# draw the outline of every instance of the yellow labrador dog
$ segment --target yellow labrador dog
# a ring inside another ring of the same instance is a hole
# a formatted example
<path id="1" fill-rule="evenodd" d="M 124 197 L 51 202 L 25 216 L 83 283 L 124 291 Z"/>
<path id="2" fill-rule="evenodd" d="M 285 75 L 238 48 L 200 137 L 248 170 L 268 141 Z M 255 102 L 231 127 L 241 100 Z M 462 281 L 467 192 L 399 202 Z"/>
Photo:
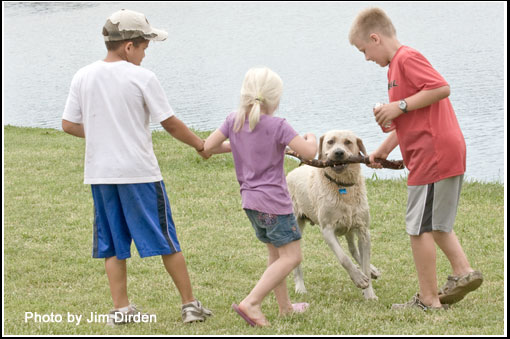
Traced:
<path id="1" fill-rule="evenodd" d="M 380 276 L 379 270 L 370 264 L 370 256 L 371 246 L 369 228 L 369 211 L 364 178 L 361 173 L 360 164 L 350 164 L 332 167 L 318 168 L 305 165 L 295 169 L 287 175 L 288 188 L 293 201 L 294 211 L 302 233 L 306 221 L 320 226 L 323 237 L 356 286 L 362 289 L 365 299 L 377 299 L 371 284 L 371 277 L 376 278 Z M 361 139 L 356 136 L 353 132 L 344 130 L 335 130 L 328 132 L 320 138 L 319 153 L 319 160 L 340 161 L 352 155 L 367 154 Z M 301 265 L 294 270 L 295 288 L 297 293 L 306 293 Z M 361 266 L 361 271 L 344 252 L 336 236 L 346 236 L 349 249 L 356 262 Z M 357 235 L 359 251 L 355 244 L 355 235 Z"/>

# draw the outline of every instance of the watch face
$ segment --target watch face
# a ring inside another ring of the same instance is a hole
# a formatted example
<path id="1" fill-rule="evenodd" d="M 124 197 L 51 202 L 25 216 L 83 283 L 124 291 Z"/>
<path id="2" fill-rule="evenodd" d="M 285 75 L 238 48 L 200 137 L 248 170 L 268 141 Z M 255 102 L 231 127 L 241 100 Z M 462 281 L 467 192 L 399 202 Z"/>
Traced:
<path id="1" fill-rule="evenodd" d="M 399 107 L 399 108 L 405 111 L 407 106 L 407 103 L 406 102 L 402 100 L 401 102 L 400 100 Z"/>

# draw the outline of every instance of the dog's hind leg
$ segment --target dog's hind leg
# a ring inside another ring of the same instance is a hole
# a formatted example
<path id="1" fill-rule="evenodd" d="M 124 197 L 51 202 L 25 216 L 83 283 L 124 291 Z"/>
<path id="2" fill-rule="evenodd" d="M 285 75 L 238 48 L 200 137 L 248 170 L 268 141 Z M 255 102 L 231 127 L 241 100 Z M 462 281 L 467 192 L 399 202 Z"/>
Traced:
<path id="1" fill-rule="evenodd" d="M 306 286 L 305 288 L 303 273 L 301 263 L 294 269 L 294 270 L 295 292 L 298 293 L 302 294 L 307 293 Z M 300 230 L 300 233 L 303 234 L 306 222 L 303 218 L 297 218 L 298 225 Z"/>
<path id="2" fill-rule="evenodd" d="M 305 288 L 303 274 L 302 268 L 300 263 L 294 270 L 295 291 L 296 293 L 303 294 L 307 293 L 306 286 Z"/>
<path id="3" fill-rule="evenodd" d="M 368 288 L 369 286 L 370 279 L 360 270 L 356 266 L 344 252 L 342 249 L 336 236 L 333 227 L 329 226 L 323 226 L 322 229 L 322 234 L 324 239 L 329 246 L 333 251 L 339 262 L 347 271 L 350 277 L 356 286 L 363 289 Z"/>
<path id="4" fill-rule="evenodd" d="M 354 236 L 354 232 L 348 232 L 345 236 L 348 244 L 349 250 L 351 254 L 355 260 L 360 266 L 361 267 L 362 265 L 360 255 L 358 249 L 355 244 Z M 371 264 L 370 265 L 370 270 L 371 278 L 374 279 L 378 279 L 381 275 L 380 271 L 376 267 Z"/>

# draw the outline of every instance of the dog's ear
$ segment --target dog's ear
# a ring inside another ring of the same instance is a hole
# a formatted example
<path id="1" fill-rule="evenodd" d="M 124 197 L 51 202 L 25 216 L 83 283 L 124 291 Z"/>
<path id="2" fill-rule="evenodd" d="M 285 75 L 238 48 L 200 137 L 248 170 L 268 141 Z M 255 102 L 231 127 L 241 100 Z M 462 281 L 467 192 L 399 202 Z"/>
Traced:
<path id="1" fill-rule="evenodd" d="M 324 135 L 320 137 L 320 139 L 318 151 L 319 157 L 318 155 L 318 160 L 322 160 L 323 158 L 322 146 L 323 144 Z"/>
<path id="2" fill-rule="evenodd" d="M 364 156 L 366 156 L 366 152 L 367 153 L 364 145 L 361 139 L 359 138 L 357 138 L 357 144 L 361 154 Z"/>

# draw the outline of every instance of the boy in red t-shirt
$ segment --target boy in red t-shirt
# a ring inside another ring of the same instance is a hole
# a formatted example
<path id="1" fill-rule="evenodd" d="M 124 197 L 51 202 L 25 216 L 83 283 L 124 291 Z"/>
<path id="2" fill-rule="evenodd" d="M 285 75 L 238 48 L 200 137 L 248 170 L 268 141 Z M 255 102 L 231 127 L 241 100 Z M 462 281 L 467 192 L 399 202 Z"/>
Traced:
<path id="1" fill-rule="evenodd" d="M 408 182 L 408 199 L 406 217 L 406 231 L 410 236 L 413 255 L 418 277 L 420 291 L 406 304 L 394 304 L 392 308 L 420 307 L 425 310 L 442 308 L 459 301 L 469 292 L 479 287 L 483 280 L 481 272 L 473 270 L 453 230 L 466 163 L 466 145 L 452 106 L 449 100 L 450 87 L 443 78 L 418 51 L 400 44 L 396 37 L 396 31 L 389 17 L 380 8 L 369 8 L 359 13 L 352 26 L 349 35 L 350 42 L 364 54 L 367 61 L 373 61 L 382 67 L 388 66 L 388 83 L 389 103 L 375 108 L 374 113 L 377 122 L 389 136 L 370 157 L 372 168 L 382 168 L 373 158 L 386 158 L 396 146 L 400 146 L 404 162 L 409 171 Z M 453 272 L 445 286 L 438 292 L 437 288 L 435 243 L 444 252 L 450 262 Z"/>

